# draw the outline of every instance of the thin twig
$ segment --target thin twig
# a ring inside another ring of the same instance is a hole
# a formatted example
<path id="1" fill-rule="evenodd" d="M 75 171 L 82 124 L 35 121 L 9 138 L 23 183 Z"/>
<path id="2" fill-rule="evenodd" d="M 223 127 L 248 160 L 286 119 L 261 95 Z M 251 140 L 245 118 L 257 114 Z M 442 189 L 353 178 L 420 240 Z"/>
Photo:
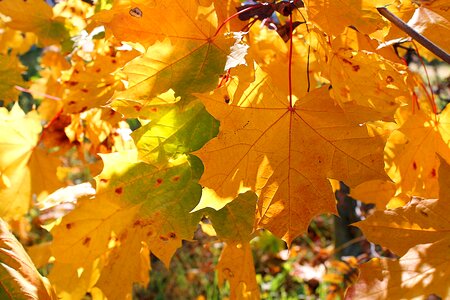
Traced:
<path id="1" fill-rule="evenodd" d="M 58 97 L 50 95 L 43 93 L 42 93 L 21 87 L 22 86 L 15 85 L 14 88 L 22 92 L 24 92 L 34 95 L 32 94 L 39 96 L 53 100 L 59 101 L 62 100 L 60 97 Z"/>
<path id="2" fill-rule="evenodd" d="M 396 16 L 390 12 L 387 8 L 383 7 L 376 8 L 379 13 L 395 25 L 400 29 L 409 35 L 423 46 L 440 58 L 444 61 L 450 64 L 450 55 L 438 46 L 412 28 Z"/>

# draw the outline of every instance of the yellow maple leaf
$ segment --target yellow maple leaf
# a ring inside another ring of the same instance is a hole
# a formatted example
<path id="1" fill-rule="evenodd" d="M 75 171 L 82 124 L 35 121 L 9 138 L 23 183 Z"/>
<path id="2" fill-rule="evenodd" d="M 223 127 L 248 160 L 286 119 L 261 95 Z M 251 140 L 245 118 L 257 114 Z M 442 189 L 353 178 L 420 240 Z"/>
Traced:
<path id="1" fill-rule="evenodd" d="M 0 36 L 0 53 L 7 54 L 12 48 L 12 52 L 15 53 L 22 54 L 29 50 L 32 45 L 36 43 L 36 36 L 32 33 L 23 33 L 17 30 L 12 29 L 7 27 L 6 23 L 0 15 L 0 26 L 2 33 Z"/>
<path id="2" fill-rule="evenodd" d="M 28 209 L 31 198 L 31 192 L 30 171 L 28 167 L 28 163 L 34 148 L 38 140 L 38 136 L 42 128 L 37 114 L 32 112 L 27 115 L 22 111 L 17 103 L 9 113 L 6 108 L 0 108 L 0 172 L 2 176 L 2 187 L 0 190 L 0 217 L 7 219 L 21 217 Z"/>
<path id="3" fill-rule="evenodd" d="M 46 2 L 38 0 L 19 1 L 11 0 L 0 1 L 0 12 L 10 18 L 10 20 L 7 24 L 10 28 L 26 32 L 34 32 L 38 37 L 40 42 L 45 45 L 49 45 L 61 42 L 69 37 L 63 19 L 55 17 L 51 7 Z"/>
<path id="4" fill-rule="evenodd" d="M 307 9 L 308 15 L 311 21 L 316 24 L 327 34 L 336 36 L 342 33 L 346 27 L 353 26 L 359 31 L 366 34 L 369 34 L 382 29 L 387 25 L 375 8 L 391 3 L 391 0 L 336 0 L 332 1 L 328 0 L 305 0 L 305 6 Z"/>
<path id="5" fill-rule="evenodd" d="M 194 92 L 205 92 L 211 90 L 217 83 L 225 65 L 226 57 L 231 41 L 224 38 L 222 34 L 216 34 L 217 18 L 212 1 L 157 1 L 127 1 L 115 2 L 113 9 L 97 14 L 94 19 L 109 28 L 118 40 L 139 43 L 144 46 L 143 54 L 126 65 L 123 70 L 128 79 L 128 86 L 125 91 L 117 92 L 112 99 L 132 101 L 131 106 L 136 106 L 141 102 L 158 96 L 172 89 L 176 97 L 181 96 L 183 100 L 193 99 L 190 95 Z"/>
<path id="6" fill-rule="evenodd" d="M 379 211 L 364 221 L 357 223 L 369 240 L 387 247 L 397 254 L 402 256 L 399 260 L 375 259 L 362 266 L 361 276 L 350 295 L 356 299 L 411 299 L 431 294 L 435 294 L 445 299 L 450 295 L 448 270 L 450 266 L 450 258 L 448 250 L 450 246 L 450 237 L 449 233 L 450 223 L 446 214 L 450 209 L 449 193 L 450 181 L 450 167 L 442 158 L 439 170 L 439 182 L 440 186 L 439 199 L 426 199 L 414 198 L 405 206 L 393 210 Z"/>
<path id="7" fill-rule="evenodd" d="M 368 203 L 372 203 L 377 205 L 377 209 L 384 209 L 396 192 L 396 188 L 395 184 L 390 181 L 376 180 L 372 180 L 363 183 L 350 190 L 350 196 L 356 199 Z"/>
<path id="8" fill-rule="evenodd" d="M 87 63 L 80 59 L 74 64 L 67 79 L 62 81 L 65 92 L 62 97 L 64 105 L 64 113 L 78 113 L 83 112 L 91 108 L 105 105 L 111 97 L 116 89 L 121 89 L 123 85 L 120 81 L 120 76 L 110 74 L 121 64 L 126 62 L 122 55 L 114 56 L 103 56 L 99 55 L 95 61 Z"/>
<path id="9" fill-rule="evenodd" d="M 24 68 L 14 53 L 10 54 L 0 54 L 0 100 L 2 100 L 7 104 L 17 100 L 20 93 L 14 86 L 25 87 L 26 83 L 22 78 L 22 72 Z"/>
<path id="10" fill-rule="evenodd" d="M 159 168 L 152 165 L 137 161 L 137 151 L 120 152 L 102 156 L 105 166 L 102 172 L 97 178 L 97 194 L 95 199 L 84 199 L 74 211 L 63 218 L 61 223 L 51 230 L 55 239 L 51 249 L 56 261 L 57 271 L 50 274 L 50 278 L 58 280 L 55 284 L 59 295 L 68 295 L 88 290 L 94 286 L 101 288 L 108 298 L 124 299 L 130 292 L 133 282 L 144 284 L 148 282 L 147 272 L 150 268 L 147 254 L 149 250 L 168 265 L 172 256 L 181 245 L 181 239 L 191 239 L 200 218 L 199 214 L 189 214 L 200 195 L 200 188 L 192 172 L 191 165 L 184 156 L 164 167 Z M 61 271 L 73 275 L 58 279 Z M 86 275 L 78 271 L 80 268 L 87 271 Z M 95 262 L 100 259 L 102 263 L 94 267 Z M 94 272 L 97 276 L 93 278 L 90 272 Z M 73 284 L 75 278 L 80 284 Z M 84 275 L 88 278 L 82 280 Z"/>
<path id="11" fill-rule="evenodd" d="M 382 156 L 383 140 L 377 128 L 352 122 L 330 97 L 327 86 L 313 91 L 296 102 L 294 107 L 290 108 L 288 99 L 271 83 L 271 79 L 262 70 L 256 69 L 256 79 L 241 96 L 236 96 L 237 80 L 232 81 L 228 88 L 216 90 L 213 94 L 205 94 L 197 95 L 203 102 L 210 113 L 221 122 L 219 135 L 194 154 L 199 156 L 205 165 L 205 171 L 200 182 L 205 188 L 204 193 L 211 194 L 204 197 L 198 208 L 207 206 L 219 208 L 236 197 L 238 193 L 251 189 L 259 195 L 259 208 L 257 214 L 257 227 L 265 227 L 289 243 L 298 235 L 305 231 L 310 220 L 317 214 L 325 212 L 335 212 L 335 206 L 331 187 L 327 178 L 341 179 L 351 185 L 357 184 L 369 179 L 385 178 Z"/>
<path id="12" fill-rule="evenodd" d="M 448 144 L 450 140 L 449 125 L 450 109 L 447 108 L 438 115 L 431 113 L 426 113 L 422 111 L 412 114 L 399 124 L 402 125 L 390 135 L 386 144 L 385 153 L 386 172 L 397 185 L 402 193 L 430 198 L 438 196 L 438 188 L 437 171 L 439 167 L 439 161 L 435 156 L 436 152 L 450 162 L 450 151 Z"/>
<path id="13" fill-rule="evenodd" d="M 42 149 L 38 148 L 34 148 L 32 154 L 28 163 L 28 168 L 30 169 L 31 183 L 31 193 L 36 195 L 36 200 L 40 201 L 59 188 L 63 186 L 63 183 L 58 179 L 57 174 L 57 170 L 61 165 L 61 161 L 58 157 L 53 155 Z"/>
<path id="14" fill-rule="evenodd" d="M 160 41 L 167 37 L 174 39 L 188 39 L 204 41 L 215 32 L 215 28 L 217 25 L 217 19 L 213 13 L 214 7 L 211 0 L 201 2 L 197 1 L 163 0 L 164 1 L 132 0 L 115 1 L 112 10 L 99 12 L 93 17 L 93 21 L 103 24 L 108 29 L 112 31 L 115 37 L 122 41 L 136 42 L 142 45 L 146 48 L 159 40 Z"/>
<path id="15" fill-rule="evenodd" d="M 333 41 L 328 60 L 329 73 L 325 75 L 330 81 L 332 88 L 333 97 L 340 103 L 354 103 L 380 113 L 382 117 L 387 120 L 391 119 L 397 108 L 403 103 L 407 103 L 410 101 L 413 87 L 408 85 L 407 76 L 408 75 L 406 66 L 391 61 L 372 51 L 359 51 L 369 47 L 365 45 L 349 43 L 347 38 L 348 32 L 345 35 L 345 37 L 341 36 Z"/>
<path id="16" fill-rule="evenodd" d="M 242 244 L 226 244 L 223 249 L 216 268 L 218 272 L 218 277 L 219 285 L 223 285 L 225 280 L 229 280 L 231 289 L 230 298 L 233 299 L 260 299 L 259 292 L 259 288 L 256 281 L 256 277 L 250 244 L 247 242 Z"/>

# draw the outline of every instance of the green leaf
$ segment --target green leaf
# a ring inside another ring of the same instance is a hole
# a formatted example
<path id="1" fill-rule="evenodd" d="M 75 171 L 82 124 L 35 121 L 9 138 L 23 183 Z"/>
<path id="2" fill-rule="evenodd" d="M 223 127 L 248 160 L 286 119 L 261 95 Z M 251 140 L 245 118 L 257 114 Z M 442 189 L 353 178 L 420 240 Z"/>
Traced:
<path id="1" fill-rule="evenodd" d="M 171 110 L 165 111 L 153 121 L 133 132 L 132 136 L 138 149 L 139 154 L 139 158 L 146 162 L 153 163 L 157 161 L 164 162 L 169 158 L 181 154 L 185 154 L 199 149 L 208 141 L 217 135 L 219 124 L 205 109 L 202 103 L 198 101 L 190 102 L 186 107 L 179 105 L 173 106 Z"/>
<path id="2" fill-rule="evenodd" d="M 256 207 L 257 197 L 254 192 L 249 191 L 240 195 L 235 199 L 224 207 L 218 211 L 210 208 L 206 208 L 200 211 L 208 215 L 218 236 L 225 241 L 229 243 L 244 243 L 250 241 L 252 237 L 252 233 L 254 225 L 254 220 Z"/>

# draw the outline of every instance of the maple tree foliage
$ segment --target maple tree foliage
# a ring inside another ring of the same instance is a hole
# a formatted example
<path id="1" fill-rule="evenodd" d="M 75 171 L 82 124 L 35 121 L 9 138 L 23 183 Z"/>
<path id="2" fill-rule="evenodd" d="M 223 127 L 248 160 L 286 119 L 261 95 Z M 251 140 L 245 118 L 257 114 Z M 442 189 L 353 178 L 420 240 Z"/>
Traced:
<path id="1" fill-rule="evenodd" d="M 395 260 L 375 259 L 361 266 L 361 277 L 346 297 L 358 299 L 411 298 L 435 293 L 444 299 L 450 295 L 445 274 L 448 263 L 448 186 L 450 155 L 449 108 L 437 111 L 429 84 L 409 69 L 393 45 L 411 43 L 405 34 L 380 15 L 376 7 L 386 7 L 448 53 L 449 3 L 444 0 L 367 0 L 248 1 L 243 7 L 238 0 L 169 0 L 61 1 L 52 7 L 41 0 L 1 0 L 0 5 L 0 98 L 3 104 L 0 110 L 0 243 L 2 283 L 0 295 L 6 299 L 81 299 L 88 292 L 95 299 L 130 299 L 133 283 L 145 285 L 149 282 L 150 252 L 167 265 L 184 240 L 191 240 L 200 221 L 207 217 L 224 245 L 217 267 L 219 285 L 229 281 L 231 299 L 259 299 L 250 243 L 260 229 L 268 230 L 288 244 L 304 232 L 315 215 L 337 212 L 331 180 L 339 180 L 351 187 L 353 197 L 376 204 L 376 214 L 357 224 L 370 240 L 391 249 L 399 258 Z M 39 255 L 41 264 L 53 263 L 48 278 L 41 277 L 20 245 L 7 229 L 17 230 L 24 215 L 33 208 L 49 214 L 45 226 L 54 238 Z M 95 191 L 88 185 L 68 186 L 71 153 L 95 179 Z M 43 48 L 37 76 L 24 80 L 25 68 L 17 57 L 33 46 Z M 36 105 L 25 111 L 17 102 L 21 90 L 32 94 Z M 435 59 L 434 53 L 414 44 L 426 59 Z M 130 134 L 130 119 L 138 119 L 140 126 Z"/>

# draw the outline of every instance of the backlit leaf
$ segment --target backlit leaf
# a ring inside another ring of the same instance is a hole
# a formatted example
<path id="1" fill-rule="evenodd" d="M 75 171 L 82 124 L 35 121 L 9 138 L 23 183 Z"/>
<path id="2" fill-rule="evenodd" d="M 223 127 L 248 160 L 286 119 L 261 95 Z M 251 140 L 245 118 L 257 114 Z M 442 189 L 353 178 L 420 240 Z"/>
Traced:
<path id="1" fill-rule="evenodd" d="M 335 211 L 332 190 L 327 178 L 344 180 L 351 185 L 357 184 L 365 180 L 385 177 L 381 155 L 383 140 L 376 128 L 352 123 L 329 96 L 327 87 L 315 90 L 295 103 L 294 109 L 290 110 L 288 99 L 280 98 L 280 94 L 264 72 L 257 70 L 256 80 L 244 93 L 241 97 L 233 98 L 237 85 L 235 81 L 230 84 L 228 90 L 220 89 L 213 94 L 198 95 L 212 115 L 221 121 L 219 135 L 194 154 L 199 156 L 205 165 L 205 171 L 200 182 L 204 186 L 214 190 L 215 199 L 211 201 L 224 204 L 251 188 L 259 197 L 259 208 L 257 214 L 258 227 L 267 228 L 290 243 L 293 238 L 305 231 L 311 218 L 319 213 Z M 308 205 L 314 200 L 314 206 Z"/>
<path id="2" fill-rule="evenodd" d="M 450 180 L 450 167 L 442 158 L 439 170 L 439 180 L 440 186 L 439 199 L 423 199 L 415 198 L 405 206 L 393 210 L 379 211 L 358 225 L 370 240 L 384 245 L 396 253 L 403 256 L 397 261 L 374 259 L 362 268 L 362 274 L 353 291 L 353 296 L 358 299 L 377 299 L 412 298 L 434 293 L 445 299 L 450 293 L 447 283 L 449 279 L 448 272 L 450 261 L 448 250 L 450 246 L 450 236 L 449 232 L 450 222 L 445 214 L 450 208 L 449 194 Z"/>
<path id="3" fill-rule="evenodd" d="M 48 300 L 57 299 L 56 296 L 48 283 L 39 273 L 23 247 L 20 243 L 9 230 L 6 222 L 0 219 L 0 276 L 1 280 L 0 289 L 0 298 L 7 300 L 27 300 L 31 299 Z"/>
<path id="4" fill-rule="evenodd" d="M 194 160 L 188 161 L 183 156 L 162 168 L 137 161 L 137 152 L 131 151 L 103 156 L 105 167 L 97 179 L 97 194 L 95 199 L 84 200 L 76 210 L 64 217 L 62 222 L 52 230 L 55 240 L 52 247 L 56 262 L 66 264 L 65 270 L 71 269 L 74 274 L 79 267 L 90 268 L 95 260 L 109 253 L 107 262 L 100 276 L 99 287 L 104 287 L 106 295 L 110 296 L 115 292 L 110 288 L 119 284 L 124 288 L 120 291 L 124 296 L 131 292 L 132 283 L 136 281 L 145 284 L 148 278 L 139 276 L 149 269 L 149 265 L 144 264 L 140 252 L 145 253 L 146 247 L 167 265 L 176 249 L 181 246 L 181 239 L 191 239 L 201 216 L 189 213 L 198 201 L 201 191 L 200 186 L 195 182 L 198 177 L 196 173 L 198 162 Z M 120 275 L 121 269 L 113 264 L 124 264 L 127 258 L 133 257 L 134 261 L 129 263 L 141 269 L 135 276 Z M 73 283 L 68 280 L 56 288 L 61 295 Z M 51 278 L 59 275 L 52 273 Z M 95 280 L 90 287 L 95 285 Z"/>
<path id="5" fill-rule="evenodd" d="M 49 45 L 59 43 L 68 38 L 68 32 L 65 27 L 64 20 L 60 18 L 55 18 L 52 9 L 45 1 L 37 0 L 18 1 L 14 0 L 4 0 L 0 2 L 0 13 L 1 13 L 11 18 L 11 20 L 8 24 L 8 26 L 14 29 L 26 32 L 34 32 L 38 37 L 40 42 L 45 45 Z"/>

